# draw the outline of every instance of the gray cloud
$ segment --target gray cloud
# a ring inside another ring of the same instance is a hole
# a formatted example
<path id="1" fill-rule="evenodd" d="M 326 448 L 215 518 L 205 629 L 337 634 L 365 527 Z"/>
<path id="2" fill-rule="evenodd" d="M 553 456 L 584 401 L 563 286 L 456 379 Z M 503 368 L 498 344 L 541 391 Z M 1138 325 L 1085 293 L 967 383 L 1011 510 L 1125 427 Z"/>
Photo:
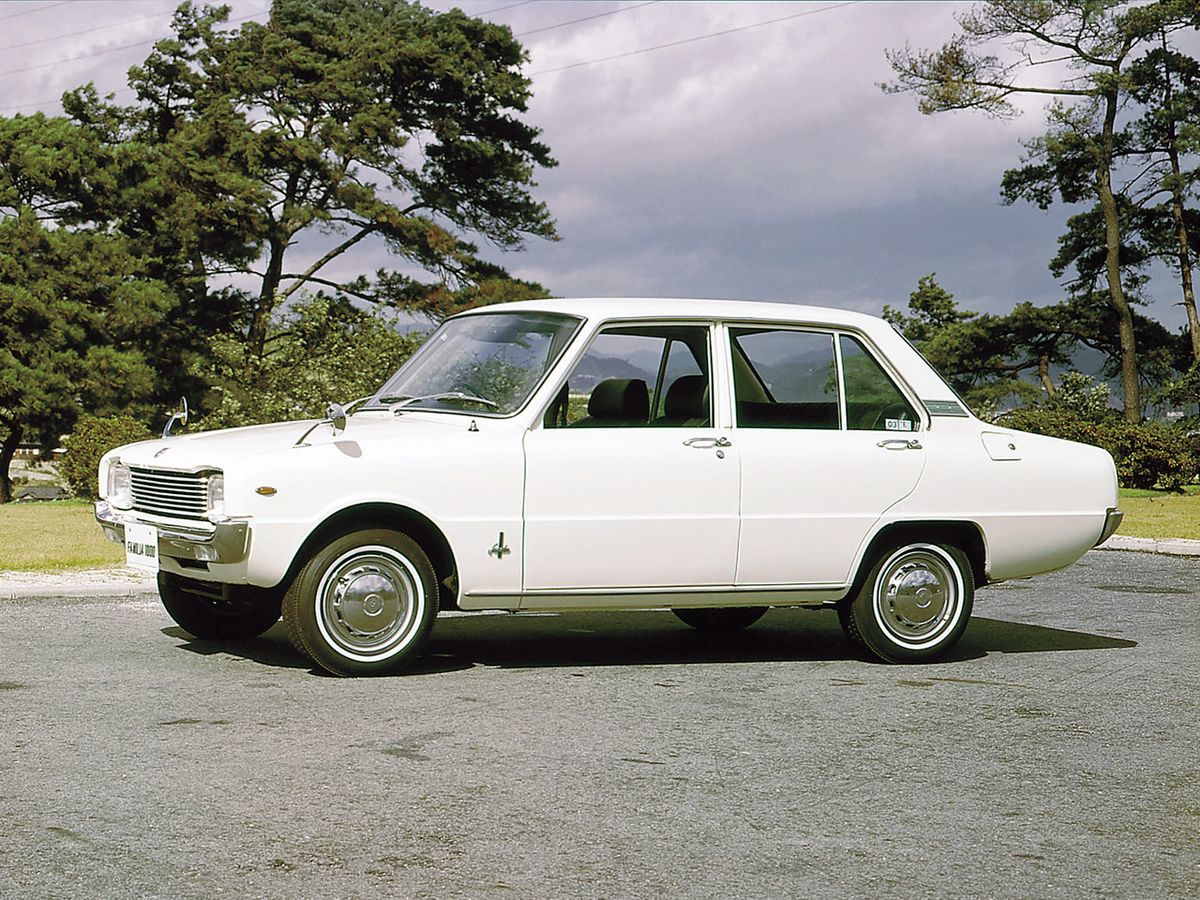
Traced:
<path id="1" fill-rule="evenodd" d="M 495 260 L 563 295 L 651 294 L 792 299 L 878 312 L 883 303 L 903 304 L 919 276 L 932 271 L 969 308 L 1002 311 L 1019 301 L 1054 302 L 1063 294 L 1045 267 L 1070 210 L 1001 206 L 998 187 L 1002 171 L 1019 163 L 1020 141 L 1042 131 L 1041 104 L 1031 103 L 1017 120 L 997 121 L 966 113 L 921 117 L 911 97 L 885 96 L 875 84 L 890 77 L 884 49 L 904 45 L 937 47 L 954 32 L 954 15 L 969 3 L 862 3 L 819 12 L 831 3 L 662 3 L 631 9 L 632 3 L 567 3 L 547 0 L 489 14 L 517 34 L 616 9 L 613 15 L 526 36 L 535 93 L 527 119 L 541 128 L 560 165 L 539 175 L 538 193 L 558 220 L 561 242 L 532 241 L 524 253 L 493 253 Z M 119 22 L 117 27 L 0 52 L 0 70 L 13 70 L 107 49 L 105 54 L 3 76 L 2 113 L 31 112 L 37 100 L 55 112 L 60 91 L 92 79 L 103 92 L 123 88 L 125 70 L 145 57 L 152 39 L 164 34 L 173 3 L 88 2 L 48 8 L 48 3 L 5 4 L 0 15 L 43 8 L 0 22 L 0 47 Z M 557 68 L 793 14 L 810 13 L 800 18 L 566 71 Z M 1183 322 L 1171 280 L 1165 272 L 1151 284 L 1156 314 L 1173 327 Z M 337 265 L 342 272 L 369 270 L 388 263 L 383 247 L 362 246 Z M 265 0 L 235 0 L 232 16 L 249 16 L 267 7 Z M 500 0 L 472 0 L 459 5 L 475 14 L 507 5 Z M 296 249 L 315 257 L 323 240 Z"/>

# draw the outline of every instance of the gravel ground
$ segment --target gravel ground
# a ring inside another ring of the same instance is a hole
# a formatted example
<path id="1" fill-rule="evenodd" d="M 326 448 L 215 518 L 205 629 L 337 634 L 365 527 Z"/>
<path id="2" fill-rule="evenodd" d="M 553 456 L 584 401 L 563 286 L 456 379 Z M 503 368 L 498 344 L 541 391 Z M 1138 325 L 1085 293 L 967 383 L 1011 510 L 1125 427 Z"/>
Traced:
<path id="1" fill-rule="evenodd" d="M 0 822 L 0 897 L 750 897 L 1200 897 L 1200 693 L 1200 560 L 1112 552 L 1091 554 L 1067 572 L 981 590 L 970 629 L 950 659 L 922 666 L 885 666 L 857 660 L 830 612 L 775 610 L 743 634 L 716 637 L 689 631 L 667 613 L 461 615 L 439 619 L 426 658 L 407 676 L 342 681 L 316 672 L 288 646 L 279 625 L 258 640 L 225 645 L 193 640 L 166 618 L 148 581 L 116 581 L 109 596 L 66 588 L 57 595 L 0 595 Z"/>

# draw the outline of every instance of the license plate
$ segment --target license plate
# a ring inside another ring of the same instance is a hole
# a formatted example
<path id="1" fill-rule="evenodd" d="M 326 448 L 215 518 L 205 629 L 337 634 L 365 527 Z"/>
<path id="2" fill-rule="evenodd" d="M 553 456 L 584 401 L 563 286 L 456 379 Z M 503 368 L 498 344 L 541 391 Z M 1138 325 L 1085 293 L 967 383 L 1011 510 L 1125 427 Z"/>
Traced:
<path id="1" fill-rule="evenodd" d="M 145 571 L 157 572 L 159 567 L 157 550 L 158 544 L 158 537 L 157 530 L 154 526 L 137 523 L 126 523 L 125 528 L 126 561 L 128 566 Z"/>

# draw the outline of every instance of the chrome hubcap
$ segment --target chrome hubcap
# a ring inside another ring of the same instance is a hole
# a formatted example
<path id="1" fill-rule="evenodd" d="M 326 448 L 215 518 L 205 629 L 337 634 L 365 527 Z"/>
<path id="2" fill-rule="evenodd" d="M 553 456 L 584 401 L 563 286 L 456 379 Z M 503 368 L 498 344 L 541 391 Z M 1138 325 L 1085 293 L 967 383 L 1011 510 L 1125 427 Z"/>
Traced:
<path id="1" fill-rule="evenodd" d="M 419 576 L 406 557 L 389 547 L 376 546 L 358 548 L 344 555 L 328 568 L 317 591 L 318 619 L 322 633 L 333 647 L 351 658 L 370 660 L 385 657 L 403 648 L 417 632 L 426 600 Z"/>
<path id="2" fill-rule="evenodd" d="M 905 548 L 892 556 L 881 568 L 874 595 L 876 619 L 881 627 L 892 639 L 905 644 L 923 644 L 935 639 L 955 622 L 961 603 L 960 583 L 955 568 L 938 548 L 922 546 Z"/>

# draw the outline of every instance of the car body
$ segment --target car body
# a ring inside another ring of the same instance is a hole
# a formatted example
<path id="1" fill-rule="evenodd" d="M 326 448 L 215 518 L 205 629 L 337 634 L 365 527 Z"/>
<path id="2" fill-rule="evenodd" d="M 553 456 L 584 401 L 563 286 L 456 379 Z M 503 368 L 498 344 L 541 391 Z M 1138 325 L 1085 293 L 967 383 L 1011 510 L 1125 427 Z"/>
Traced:
<path id="1" fill-rule="evenodd" d="M 837 607 L 848 634 L 870 653 L 891 661 L 943 654 L 965 629 L 976 586 L 1061 569 L 1108 536 L 1120 522 L 1114 461 L 1102 448 L 1009 430 L 978 419 L 905 339 L 882 319 L 847 311 L 780 303 L 698 300 L 594 299 L 532 301 L 479 308 L 447 320 L 382 389 L 350 413 L 334 406 L 327 419 L 177 435 L 117 448 L 101 460 L 97 521 L 137 559 L 157 568 L 164 604 L 181 625 L 202 637 L 243 636 L 270 628 L 281 612 L 294 643 L 329 670 L 351 675 L 395 671 L 417 655 L 439 609 L 533 610 L 671 608 L 694 627 L 743 628 L 770 606 Z"/>

